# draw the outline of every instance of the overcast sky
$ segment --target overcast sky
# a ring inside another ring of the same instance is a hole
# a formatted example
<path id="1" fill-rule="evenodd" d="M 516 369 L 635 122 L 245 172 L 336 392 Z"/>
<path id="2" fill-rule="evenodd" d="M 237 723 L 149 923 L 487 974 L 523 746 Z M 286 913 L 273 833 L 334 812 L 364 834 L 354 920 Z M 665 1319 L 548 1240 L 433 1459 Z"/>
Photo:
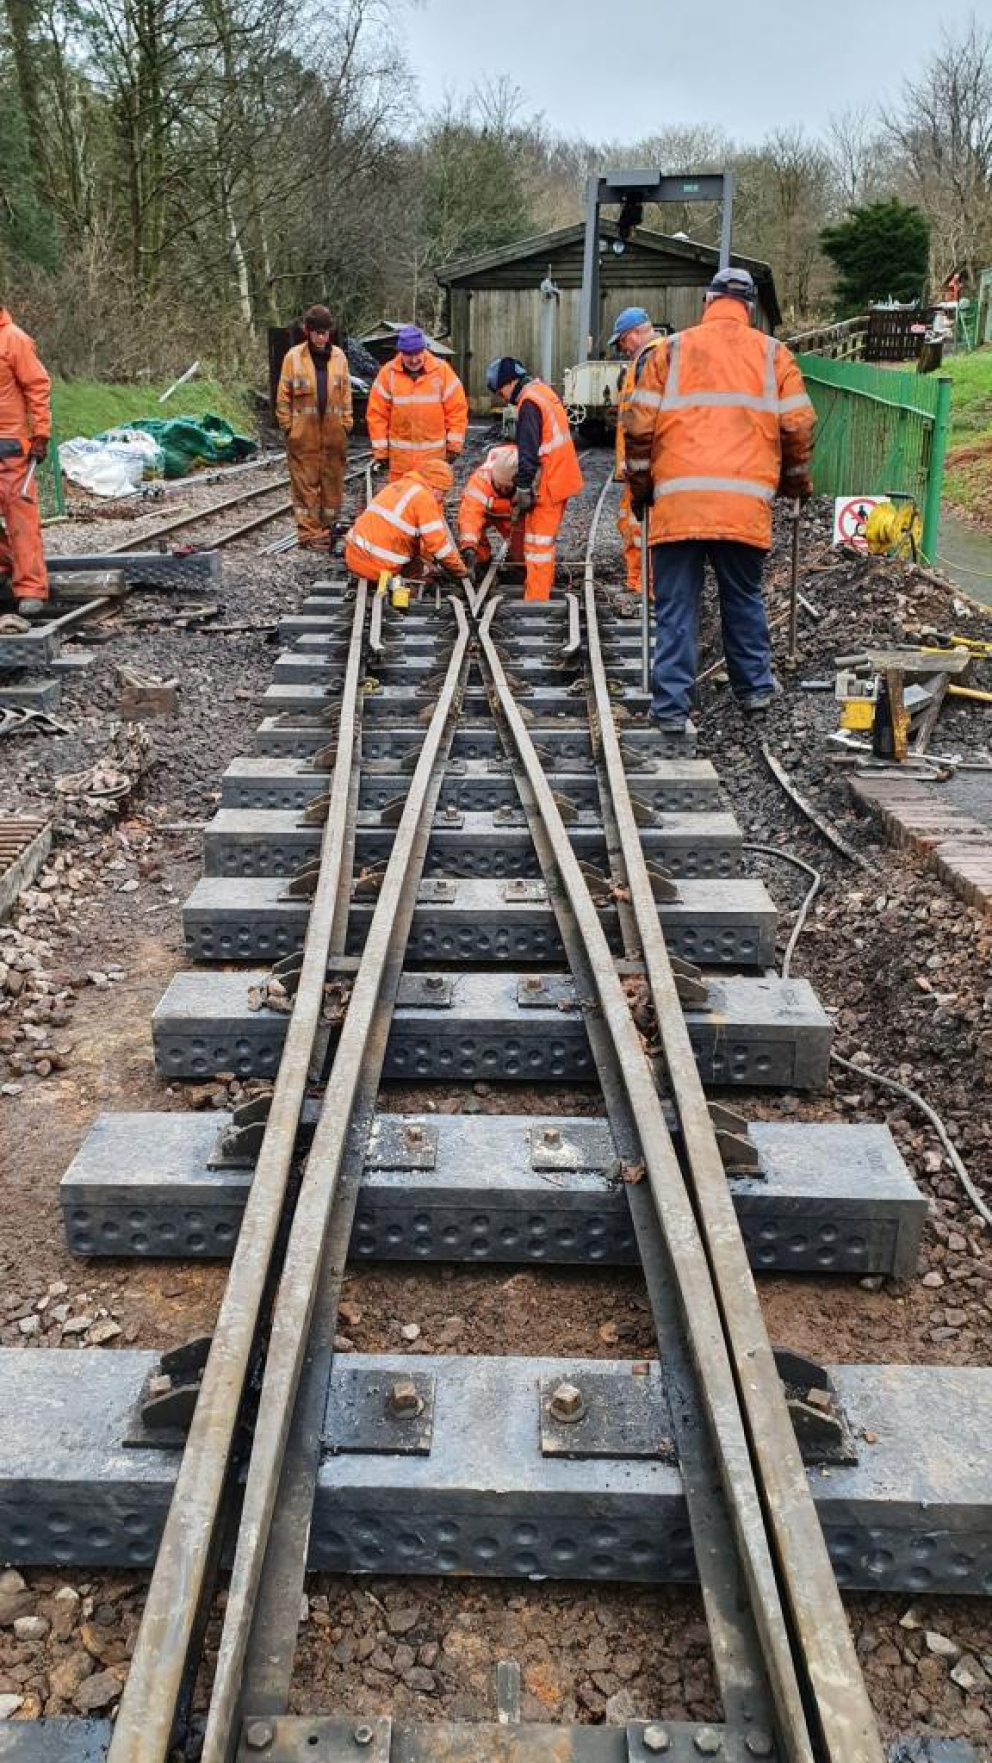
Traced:
<path id="1" fill-rule="evenodd" d="M 679 7 L 658 0 L 417 0 L 407 22 L 408 51 L 427 107 L 468 93 L 477 81 L 505 76 L 521 88 L 528 111 L 541 112 L 553 130 L 598 139 L 634 140 L 669 124 L 710 122 L 739 140 L 756 140 L 773 127 L 803 123 L 815 133 L 832 114 L 852 104 L 872 105 L 882 96 L 896 96 L 902 76 L 916 74 L 938 39 L 941 22 L 956 32 L 976 9 L 973 0 L 838 0 L 815 8 L 808 0 L 715 0 Z M 623 34 L 611 35 L 623 18 Z"/>

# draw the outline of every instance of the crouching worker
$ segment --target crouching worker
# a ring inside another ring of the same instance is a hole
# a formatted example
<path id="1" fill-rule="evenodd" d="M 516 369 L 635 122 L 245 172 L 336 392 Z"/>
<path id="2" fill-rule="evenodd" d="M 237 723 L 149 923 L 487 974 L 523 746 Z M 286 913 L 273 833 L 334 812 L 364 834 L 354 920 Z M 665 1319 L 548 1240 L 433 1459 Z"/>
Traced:
<path id="1" fill-rule="evenodd" d="M 523 561 L 523 526 L 514 516 L 513 497 L 516 487 L 518 455 L 515 445 L 503 445 L 492 449 L 485 460 L 469 478 L 462 495 L 458 520 L 458 542 L 467 570 L 471 573 L 477 565 L 485 570 L 492 558 L 491 533 L 509 542 L 509 560 L 519 563 Z"/>
<path id="2" fill-rule="evenodd" d="M 556 539 L 568 500 L 583 489 L 583 479 L 564 406 L 552 388 L 529 374 L 521 361 L 506 355 L 490 362 L 486 376 L 487 388 L 504 403 L 514 406 L 517 414 L 518 473 L 513 506 L 524 525 L 525 601 L 549 601 L 555 580 Z"/>
<path id="3" fill-rule="evenodd" d="M 444 496 L 453 487 L 453 473 L 446 461 L 430 460 L 417 469 L 388 483 L 373 499 L 346 533 L 344 553 L 348 570 L 364 579 L 377 581 L 383 571 L 419 579 L 427 562 L 433 562 L 456 581 L 466 576 L 467 569 L 444 518 Z"/>

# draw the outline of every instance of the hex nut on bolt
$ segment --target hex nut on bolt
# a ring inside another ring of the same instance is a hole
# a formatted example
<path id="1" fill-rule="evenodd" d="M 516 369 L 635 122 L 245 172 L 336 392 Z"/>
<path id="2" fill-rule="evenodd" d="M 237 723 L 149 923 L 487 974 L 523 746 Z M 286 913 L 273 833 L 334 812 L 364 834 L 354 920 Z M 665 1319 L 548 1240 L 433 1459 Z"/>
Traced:
<path id="1" fill-rule="evenodd" d="M 423 1410 L 423 1403 L 411 1378 L 398 1378 L 391 1384 L 387 1405 L 393 1415 L 404 1418 L 417 1416 Z"/>
<path id="2" fill-rule="evenodd" d="M 761 1729 L 756 1729 L 747 1734 L 745 1742 L 748 1752 L 754 1756 L 762 1758 L 771 1757 L 773 1750 L 773 1742 L 771 1736 Z"/>
<path id="3" fill-rule="evenodd" d="M 353 1732 L 353 1741 L 360 1746 L 367 1746 L 373 1741 L 374 1733 L 372 1726 L 362 1724 L 356 1727 Z"/>
<path id="4" fill-rule="evenodd" d="M 719 1753 L 722 1748 L 722 1739 L 720 1733 L 711 1727 L 705 1726 L 698 1729 L 694 1735 L 695 1748 L 704 1755 L 713 1756 Z"/>
<path id="5" fill-rule="evenodd" d="M 580 1389 L 575 1384 L 564 1382 L 557 1387 L 552 1394 L 549 1404 L 549 1411 L 552 1418 L 560 1423 L 571 1424 L 580 1421 L 586 1415 L 586 1406 Z"/>
<path id="6" fill-rule="evenodd" d="M 642 1734 L 642 1742 L 645 1749 L 654 1754 L 660 1754 L 668 1751 L 670 1747 L 670 1737 L 667 1731 L 662 1725 L 652 1724 L 644 1728 Z"/>
<path id="7" fill-rule="evenodd" d="M 253 1751 L 261 1751 L 267 1749 L 272 1743 L 274 1736 L 274 1730 L 271 1723 L 263 1721 L 253 1721 L 247 1726 L 245 1732 L 245 1743 L 247 1748 Z"/>

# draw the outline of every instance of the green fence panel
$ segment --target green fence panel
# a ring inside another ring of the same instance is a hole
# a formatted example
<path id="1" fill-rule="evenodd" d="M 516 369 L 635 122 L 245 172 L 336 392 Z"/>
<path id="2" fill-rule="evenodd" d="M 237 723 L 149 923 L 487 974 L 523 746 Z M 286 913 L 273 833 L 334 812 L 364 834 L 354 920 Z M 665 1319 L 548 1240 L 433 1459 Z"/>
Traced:
<path id="1" fill-rule="evenodd" d="M 922 551 L 932 561 L 936 551 L 950 406 L 951 380 L 804 353 L 797 356 L 818 420 L 812 472 L 815 492 L 826 495 L 901 494 L 914 496 L 923 514 Z"/>
<path id="2" fill-rule="evenodd" d="M 37 475 L 40 508 L 43 519 L 51 519 L 65 512 L 65 499 L 62 473 L 59 463 L 57 438 L 53 433 L 46 459 L 39 467 Z"/>

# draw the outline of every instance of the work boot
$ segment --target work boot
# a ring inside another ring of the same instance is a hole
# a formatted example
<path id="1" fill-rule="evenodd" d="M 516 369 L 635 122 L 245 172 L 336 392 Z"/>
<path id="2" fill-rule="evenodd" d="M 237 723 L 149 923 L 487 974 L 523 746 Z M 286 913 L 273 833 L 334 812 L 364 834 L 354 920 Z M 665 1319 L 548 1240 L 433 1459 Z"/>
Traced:
<path id="1" fill-rule="evenodd" d="M 759 716 L 768 712 L 773 702 L 773 694 L 769 692 L 756 694 L 738 700 L 739 709 L 747 716 Z"/>
<path id="2" fill-rule="evenodd" d="M 42 616 L 45 608 L 45 602 L 37 597 L 26 597 L 18 601 L 17 606 L 18 613 L 22 618 L 33 620 Z"/>
<path id="3" fill-rule="evenodd" d="M 695 726 L 690 717 L 660 717 L 650 710 L 647 717 L 648 726 L 659 732 L 670 736 L 687 737 L 695 733 Z"/>

